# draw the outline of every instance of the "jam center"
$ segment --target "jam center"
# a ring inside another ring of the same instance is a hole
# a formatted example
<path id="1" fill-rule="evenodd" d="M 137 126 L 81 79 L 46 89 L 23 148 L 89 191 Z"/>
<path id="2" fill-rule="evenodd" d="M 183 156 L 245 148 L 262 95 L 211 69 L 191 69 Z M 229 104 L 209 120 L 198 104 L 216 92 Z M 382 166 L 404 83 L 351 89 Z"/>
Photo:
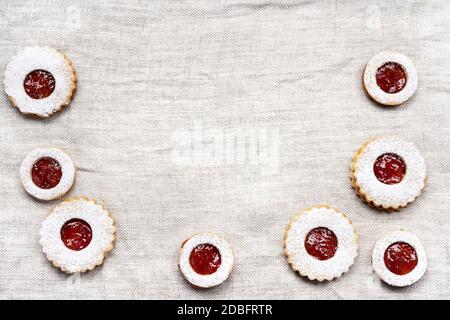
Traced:
<path id="1" fill-rule="evenodd" d="M 393 62 L 387 62 L 377 69 L 376 76 L 377 85 L 385 92 L 391 94 L 400 92 L 405 87 L 407 80 L 406 73 L 401 65 L 397 63 Z"/>
<path id="2" fill-rule="evenodd" d="M 60 164 L 54 159 L 49 157 L 45 157 L 40 159 L 33 165 L 31 175 L 32 175 L 32 179 L 35 185 L 42 189 L 49 189 L 53 188 L 58 185 L 61 179 L 62 175 L 62 170 Z"/>
<path id="3" fill-rule="evenodd" d="M 306 250 L 308 254 L 319 260 L 327 260 L 333 257 L 337 251 L 338 245 L 338 241 L 336 235 L 330 230 L 326 228 L 322 227 L 318 227 L 311 230 L 306 236 L 304 245 Z"/>
<path id="4" fill-rule="evenodd" d="M 399 275 L 404 275 L 410 273 L 416 266 L 418 262 L 417 254 L 415 250 L 412 246 L 407 243 L 403 242 L 397 242 L 390 245 L 386 250 L 384 254 L 384 262 L 387 268 L 393 273 Z"/>
<path id="5" fill-rule="evenodd" d="M 88 246 L 92 239 L 92 230 L 89 224 L 85 220 L 75 218 L 65 222 L 60 231 L 61 239 L 66 247 L 72 250 L 76 251 L 80 251 Z"/>
<path id="6" fill-rule="evenodd" d="M 28 74 L 25 78 L 24 83 L 24 88 L 27 94 L 33 99 L 41 99 L 46 98 L 52 94 L 55 88 L 55 80 L 53 76 L 50 72 L 43 70 L 34 70 Z"/>
<path id="7" fill-rule="evenodd" d="M 208 275 L 213 273 L 217 271 L 221 264 L 221 256 L 219 251 L 217 247 L 211 244 L 201 244 L 195 247 L 191 252 L 189 260 L 192 267 L 196 273 L 203 275 Z"/>
<path id="8" fill-rule="evenodd" d="M 385 153 L 378 157 L 375 162 L 373 168 L 374 173 L 378 180 L 383 183 L 388 185 L 400 183 L 402 180 L 406 172 L 406 165 L 403 159 L 399 155 L 392 153 Z"/>

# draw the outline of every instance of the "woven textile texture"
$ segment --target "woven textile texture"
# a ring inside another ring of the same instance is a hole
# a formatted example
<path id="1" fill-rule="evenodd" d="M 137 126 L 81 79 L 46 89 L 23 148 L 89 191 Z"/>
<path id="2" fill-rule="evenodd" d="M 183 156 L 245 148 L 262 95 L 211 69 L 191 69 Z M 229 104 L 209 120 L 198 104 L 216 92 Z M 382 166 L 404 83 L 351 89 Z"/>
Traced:
<path id="1" fill-rule="evenodd" d="M 261 298 L 286 299 L 411 299 L 448 298 L 450 293 L 449 257 L 450 253 L 450 111 L 450 2 L 444 1 L 325 1 L 217 0 L 174 1 L 96 0 L 86 2 L 47 0 L 39 1 L 7 0 L 0 7 L 0 75 L 17 50 L 34 44 L 63 49 L 76 65 L 79 82 L 75 98 L 67 109 L 45 120 L 26 117 L 10 105 L 2 89 L 0 96 L 0 298 L 175 299 Z M 19 169 L 22 160 L 34 147 L 51 146 L 63 148 L 78 165 L 75 186 L 65 198 L 85 196 L 103 201 L 117 219 L 117 245 L 100 268 L 80 276 L 67 276 L 50 265 L 40 249 L 38 230 L 50 208 L 59 202 L 37 202 L 27 195 L 20 184 Z M 414 142 L 426 160 L 429 178 L 424 193 L 412 204 L 397 214 L 379 213 L 360 201 L 351 188 L 348 176 L 351 156 L 369 136 L 395 134 Z M 360 254 L 349 272 L 329 283 L 312 283 L 292 272 L 283 254 L 283 235 L 289 219 L 302 208 L 324 203 L 336 206 L 348 215 L 360 236 Z M 202 230 L 223 234 L 233 245 L 237 261 L 231 277 L 222 286 L 209 290 L 193 290 L 177 269 L 178 248 L 184 239 Z M 382 283 L 373 272 L 370 255 L 374 244 L 382 234 L 402 227 L 411 230 L 421 238 L 430 257 L 426 276 L 412 286 L 396 290 Z M 382 108 L 365 96 L 361 79 L 364 66 L 375 53 L 387 49 L 401 50 L 415 62 L 419 76 L 419 87 L 412 99 L 400 107 Z"/>

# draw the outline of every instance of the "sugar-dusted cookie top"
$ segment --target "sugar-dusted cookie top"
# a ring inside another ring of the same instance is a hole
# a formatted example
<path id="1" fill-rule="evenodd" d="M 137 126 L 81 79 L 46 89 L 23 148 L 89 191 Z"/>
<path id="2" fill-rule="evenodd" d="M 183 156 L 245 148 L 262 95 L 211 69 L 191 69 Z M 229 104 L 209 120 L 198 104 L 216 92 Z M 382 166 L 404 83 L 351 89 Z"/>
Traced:
<path id="1" fill-rule="evenodd" d="M 427 255 L 424 246 L 416 235 L 410 232 L 403 230 L 398 230 L 387 234 L 380 238 L 375 245 L 372 254 L 372 261 L 374 269 L 378 276 L 385 282 L 393 286 L 407 286 L 412 284 L 419 280 L 424 274 L 426 270 L 428 262 Z"/>
<path id="2" fill-rule="evenodd" d="M 106 208 L 92 200 L 84 198 L 78 198 L 65 201 L 55 207 L 42 223 L 40 231 L 40 241 L 43 251 L 54 266 L 68 273 L 83 272 L 94 269 L 98 265 L 102 264 L 105 256 L 113 247 L 113 243 L 115 239 L 115 227 L 114 222 Z"/>
<path id="3" fill-rule="evenodd" d="M 363 76 L 363 81 L 365 89 L 372 99 L 383 105 L 398 105 L 407 101 L 416 91 L 418 84 L 418 77 L 416 69 L 412 61 L 405 55 L 399 52 L 393 51 L 383 51 L 372 57 L 365 68 Z"/>
<path id="4" fill-rule="evenodd" d="M 76 87 L 76 76 L 75 69 L 72 63 L 66 55 L 57 50 L 52 48 L 34 46 L 36 47 L 28 47 L 18 52 L 7 65 L 4 75 L 4 83 L 5 91 L 12 104 L 25 114 L 32 114 L 41 117 L 47 117 L 60 110 L 63 106 L 67 106 L 71 100 Z"/>
<path id="5" fill-rule="evenodd" d="M 213 233 L 201 233 L 195 235 L 183 242 L 180 250 L 179 261 L 179 268 L 184 277 L 193 285 L 197 287 L 206 288 L 217 286 L 226 280 L 231 272 L 234 262 L 234 257 L 232 249 L 229 243 L 221 237 Z"/>
<path id="6" fill-rule="evenodd" d="M 340 276 L 350 268 L 358 254 L 358 237 L 350 220 L 340 211 L 329 206 L 313 206 L 304 210 L 294 216 L 287 228 L 284 241 L 285 253 L 289 263 L 294 270 L 307 277 L 311 280 L 316 280 L 321 281 L 326 280 L 330 281 Z"/>
<path id="7" fill-rule="evenodd" d="M 34 150 L 26 156 L 21 165 L 20 172 L 21 181 L 23 186 L 28 193 L 39 200 L 53 200 L 62 196 L 68 192 L 74 183 L 76 169 L 72 159 L 63 151 L 57 148 L 39 148 Z"/>
<path id="8" fill-rule="evenodd" d="M 352 184 L 358 195 L 362 197 L 365 201 L 380 209 L 391 210 L 397 210 L 405 206 L 419 196 L 425 186 L 426 174 L 426 169 L 425 162 L 419 151 L 414 144 L 396 136 L 384 136 L 370 139 L 357 151 L 353 158 L 350 175 L 352 180 Z"/>

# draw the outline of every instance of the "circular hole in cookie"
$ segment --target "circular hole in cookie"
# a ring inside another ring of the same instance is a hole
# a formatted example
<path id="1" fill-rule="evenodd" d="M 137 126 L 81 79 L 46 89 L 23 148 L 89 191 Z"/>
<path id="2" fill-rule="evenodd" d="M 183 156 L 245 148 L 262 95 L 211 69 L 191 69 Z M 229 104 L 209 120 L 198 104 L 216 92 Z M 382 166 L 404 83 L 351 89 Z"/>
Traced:
<path id="1" fill-rule="evenodd" d="M 221 255 L 219 250 L 215 245 L 207 243 L 197 245 L 191 252 L 189 259 L 190 264 L 194 271 L 199 274 L 203 275 L 207 275 L 215 273 L 221 265 Z"/>
<path id="2" fill-rule="evenodd" d="M 383 183 L 389 185 L 396 184 L 401 182 L 406 172 L 406 164 L 402 157 L 394 153 L 384 153 L 377 158 L 374 164 L 373 169 L 375 175 L 378 180 Z"/>
<path id="3" fill-rule="evenodd" d="M 410 273 L 417 266 L 418 260 L 417 254 L 415 249 L 409 244 L 405 242 L 395 242 L 389 246 L 386 250 L 384 254 L 384 262 L 388 270 L 397 275 L 404 275 Z"/>
<path id="4" fill-rule="evenodd" d="M 323 227 L 317 227 L 308 232 L 305 238 L 304 246 L 308 254 L 319 260 L 327 260 L 333 257 L 337 251 L 338 245 L 338 240 L 334 232 L 327 228 Z"/>
<path id="5" fill-rule="evenodd" d="M 61 239 L 66 247 L 71 250 L 78 251 L 86 248 L 90 244 L 93 235 L 91 227 L 87 222 L 81 219 L 74 218 L 65 222 L 61 229 L 60 233 Z"/>
<path id="6" fill-rule="evenodd" d="M 62 175 L 62 169 L 58 161 L 50 157 L 43 157 L 36 161 L 33 166 L 31 172 L 32 180 L 35 185 L 42 189 L 50 189 L 56 187 L 59 183 L 61 179 Z"/>
<path id="7" fill-rule="evenodd" d="M 390 94 L 394 94 L 399 92 L 405 88 L 407 81 L 407 75 L 403 67 L 399 64 L 395 62 L 387 62 L 381 66 L 377 69 L 376 76 L 376 81 L 381 90 L 385 92 Z"/>
<path id="8" fill-rule="evenodd" d="M 27 95 L 33 99 L 42 99 L 46 98 L 52 94 L 55 88 L 55 79 L 52 73 L 42 69 L 38 69 L 31 72 L 25 77 L 24 82 L 24 88 Z"/>

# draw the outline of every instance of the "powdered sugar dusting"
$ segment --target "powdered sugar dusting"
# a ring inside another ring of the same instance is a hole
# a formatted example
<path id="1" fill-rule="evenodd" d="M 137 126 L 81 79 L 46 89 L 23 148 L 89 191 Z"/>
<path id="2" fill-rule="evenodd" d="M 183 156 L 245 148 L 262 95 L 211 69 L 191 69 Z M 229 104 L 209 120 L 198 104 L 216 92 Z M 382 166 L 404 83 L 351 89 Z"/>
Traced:
<path id="1" fill-rule="evenodd" d="M 68 105 L 75 89 L 76 78 L 75 71 L 70 61 L 63 54 L 56 50 L 51 48 L 34 46 L 36 47 L 28 47 L 18 52 L 6 67 L 4 78 L 5 91 L 14 105 L 23 113 L 28 114 L 33 114 L 42 117 L 47 117 L 55 112 L 60 110 L 62 106 Z M 32 71 L 41 69 L 50 72 L 55 79 L 55 89 L 49 97 L 41 99 L 33 99 L 25 92 L 23 83 L 26 76 Z"/>
<path id="2" fill-rule="evenodd" d="M 102 264 L 105 254 L 111 250 L 113 245 L 115 230 L 114 222 L 105 208 L 91 200 L 80 198 L 66 201 L 55 207 L 50 214 L 42 223 L 40 231 L 40 241 L 43 251 L 54 265 L 69 273 L 82 272 L 93 269 L 98 265 Z M 90 226 L 92 230 L 92 239 L 88 246 L 82 250 L 76 251 L 70 249 L 66 247 L 61 239 L 60 233 L 61 229 L 65 222 L 74 218 L 81 219 L 87 222 Z"/>
<path id="3" fill-rule="evenodd" d="M 414 200 L 421 192 L 425 184 L 426 174 L 426 168 L 424 159 L 414 144 L 397 137 L 393 136 L 376 138 L 366 144 L 365 146 L 354 159 L 352 165 L 354 183 L 366 200 L 386 209 L 403 207 Z M 394 153 L 402 157 L 406 165 L 406 172 L 400 183 L 388 185 L 381 182 L 377 179 L 373 171 L 373 166 L 377 158 L 384 153 Z"/>
<path id="4" fill-rule="evenodd" d="M 312 280 L 331 280 L 340 276 L 349 269 L 358 253 L 358 237 L 354 230 L 353 226 L 346 216 L 336 209 L 326 206 L 317 206 L 305 210 L 294 217 L 287 229 L 285 237 L 285 252 L 292 267 L 296 271 Z M 334 256 L 327 260 L 319 260 L 308 254 L 304 245 L 305 239 L 309 231 L 318 227 L 324 227 L 334 232 L 338 240 L 338 247 Z"/>
<path id="5" fill-rule="evenodd" d="M 20 170 L 20 176 L 22 184 L 26 191 L 35 198 L 42 200 L 52 200 L 60 197 L 69 191 L 74 182 L 75 176 L 75 166 L 71 158 L 66 153 L 59 149 L 55 148 L 39 148 L 32 151 L 22 162 Z M 49 157 L 55 159 L 59 164 L 61 168 L 62 174 L 60 182 L 53 188 L 49 189 L 41 189 L 33 182 L 31 171 L 33 166 L 39 159 Z"/>
<path id="6" fill-rule="evenodd" d="M 416 69 L 412 61 L 404 54 L 394 51 L 383 51 L 372 57 L 365 68 L 363 77 L 364 85 L 369 95 L 376 101 L 385 105 L 398 105 L 407 101 L 416 91 L 418 84 L 418 77 Z M 406 73 L 407 79 L 405 87 L 400 91 L 396 93 L 388 93 L 382 90 L 378 85 L 376 79 L 376 73 L 379 67 L 388 62 L 394 62 L 401 65 Z"/>
<path id="7" fill-rule="evenodd" d="M 398 230 L 387 234 L 378 240 L 372 252 L 372 262 L 375 271 L 382 280 L 387 283 L 394 286 L 399 286 L 401 287 L 411 285 L 420 279 L 424 274 L 427 268 L 428 261 L 425 249 L 419 238 L 414 234 L 405 230 Z M 404 275 L 398 275 L 391 272 L 386 266 L 384 262 L 384 255 L 387 248 L 392 244 L 398 242 L 405 242 L 412 246 L 416 251 L 418 262 L 415 268 L 410 272 Z"/>
<path id="8" fill-rule="evenodd" d="M 213 287 L 219 285 L 227 279 L 233 267 L 234 261 L 234 257 L 232 249 L 229 243 L 221 237 L 212 233 L 200 233 L 202 234 L 197 234 L 187 240 L 181 247 L 179 259 L 179 268 L 186 279 L 195 286 L 205 288 Z M 207 243 L 213 245 L 219 250 L 221 257 L 221 263 L 216 272 L 208 275 L 202 275 L 195 272 L 191 265 L 189 260 L 192 250 L 197 246 L 201 244 L 205 244 Z"/>

